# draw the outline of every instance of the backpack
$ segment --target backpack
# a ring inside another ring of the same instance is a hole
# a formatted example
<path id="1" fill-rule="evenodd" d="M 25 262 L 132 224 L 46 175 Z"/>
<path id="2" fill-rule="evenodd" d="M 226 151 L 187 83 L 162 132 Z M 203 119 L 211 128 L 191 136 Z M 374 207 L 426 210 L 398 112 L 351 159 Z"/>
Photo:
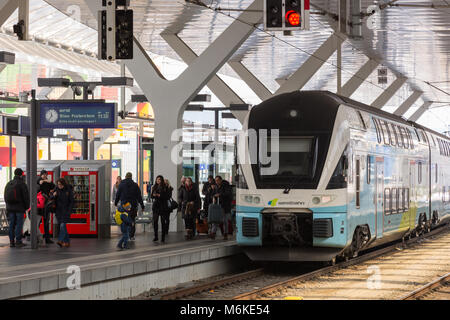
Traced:
<path id="1" fill-rule="evenodd" d="M 121 215 L 124 214 L 128 216 L 129 215 L 125 212 L 122 212 L 118 210 L 116 210 L 115 218 L 116 224 L 120 226 L 123 222 L 121 218 Z"/>
<path id="2" fill-rule="evenodd" d="M 45 207 L 45 200 L 46 200 L 42 193 L 43 192 L 39 192 L 37 195 L 37 208 L 40 209 L 44 209 Z"/>
<path id="3" fill-rule="evenodd" d="M 19 203 L 21 199 L 20 192 L 19 188 L 18 187 L 19 185 L 17 181 L 14 180 L 9 182 L 8 183 L 5 188 L 5 193 L 4 198 L 6 203 L 15 204 L 15 203 Z"/>

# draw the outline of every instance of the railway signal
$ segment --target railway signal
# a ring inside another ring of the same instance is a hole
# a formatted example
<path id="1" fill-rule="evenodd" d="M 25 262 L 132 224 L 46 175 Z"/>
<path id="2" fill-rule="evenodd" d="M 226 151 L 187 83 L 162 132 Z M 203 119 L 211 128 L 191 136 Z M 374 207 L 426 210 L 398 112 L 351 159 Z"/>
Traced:
<path id="1" fill-rule="evenodd" d="M 264 29 L 268 31 L 286 31 L 305 30 L 309 30 L 310 26 L 309 16 L 310 0 L 265 0 L 264 5 Z"/>

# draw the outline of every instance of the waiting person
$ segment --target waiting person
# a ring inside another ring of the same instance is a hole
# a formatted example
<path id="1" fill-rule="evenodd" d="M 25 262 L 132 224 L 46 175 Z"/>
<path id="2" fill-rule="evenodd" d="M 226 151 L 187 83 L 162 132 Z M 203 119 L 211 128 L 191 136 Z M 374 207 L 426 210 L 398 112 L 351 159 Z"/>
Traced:
<path id="1" fill-rule="evenodd" d="M 23 169 L 17 168 L 14 172 L 14 178 L 6 186 L 4 192 L 4 198 L 6 205 L 6 210 L 9 222 L 9 229 L 10 247 L 22 247 L 26 245 L 22 241 L 22 231 L 24 219 L 24 215 L 26 211 L 30 206 L 29 192 L 28 188 L 23 179 Z"/>
<path id="2" fill-rule="evenodd" d="M 165 227 L 166 227 L 165 231 L 165 235 L 168 235 L 170 219 L 170 213 L 174 210 L 169 208 L 168 209 L 167 213 L 164 217 L 166 220 Z M 171 199 L 173 195 L 173 188 L 170 184 L 169 180 L 167 179 L 164 180 L 164 181 L 167 188 L 168 196 L 169 199 Z M 164 230 L 163 231 L 164 233 Z"/>
<path id="3" fill-rule="evenodd" d="M 181 200 L 182 216 L 185 221 L 185 227 L 187 234 L 185 239 L 192 239 L 195 235 L 195 226 L 196 220 L 200 211 L 201 205 L 201 200 L 199 192 L 197 185 L 195 185 L 189 176 L 185 181 L 185 185 L 182 191 Z"/>
<path id="4" fill-rule="evenodd" d="M 121 203 L 116 210 L 115 220 L 118 226 L 120 226 L 122 234 L 122 237 L 119 242 L 117 246 L 120 250 L 127 249 L 129 249 L 128 244 L 129 237 L 129 233 L 131 226 L 132 222 L 128 215 L 131 210 L 132 206 L 129 202 L 128 202 L 123 205 Z"/>
<path id="5" fill-rule="evenodd" d="M 55 185 L 48 176 L 48 172 L 46 170 L 42 170 L 39 177 L 37 181 L 38 187 L 38 192 L 40 192 L 45 199 L 44 208 L 38 209 L 38 215 L 43 217 L 43 219 L 39 219 L 38 230 L 41 222 L 42 220 L 44 224 L 44 238 L 46 244 L 52 244 L 53 242 L 50 237 L 49 225 L 51 214 L 54 212 L 49 211 L 46 205 L 51 197 L 51 192 L 55 189 Z"/>
<path id="6" fill-rule="evenodd" d="M 209 177 L 208 175 L 208 181 L 203 185 L 202 192 L 203 196 L 204 194 L 203 210 L 206 212 L 208 212 L 208 208 L 211 203 L 212 203 L 213 197 L 213 190 L 214 192 L 213 186 L 215 185 L 215 181 L 213 176 L 211 174 Z"/>
<path id="7" fill-rule="evenodd" d="M 223 180 L 221 176 L 217 176 L 215 179 L 216 184 L 217 185 L 213 187 L 214 191 L 214 195 L 213 196 L 222 208 L 223 210 L 223 239 L 226 240 L 229 238 L 227 236 L 229 231 L 228 229 L 229 221 L 231 221 L 232 194 L 232 190 L 231 186 L 228 181 Z M 214 239 L 216 235 L 217 229 L 220 224 L 212 224 L 211 232 L 210 237 Z"/>
<path id="8" fill-rule="evenodd" d="M 138 185 L 132 179 L 132 173 L 128 172 L 125 177 L 125 178 L 119 185 L 117 193 L 115 199 L 115 206 L 117 207 L 119 202 L 124 203 L 130 202 L 132 207 L 128 217 L 132 220 L 132 225 L 130 231 L 130 240 L 133 241 L 135 240 L 136 221 L 138 206 L 139 203 L 143 211 L 145 210 L 145 206 L 143 202 L 142 195 L 141 191 Z"/>
<path id="9" fill-rule="evenodd" d="M 181 179 L 180 184 L 177 191 L 177 200 L 180 205 L 182 202 L 182 196 L 183 190 L 185 186 L 186 177 L 184 175 Z M 181 204 L 178 209 L 181 211 Z"/>
<path id="10" fill-rule="evenodd" d="M 168 211 L 168 205 L 169 195 L 167 187 L 165 184 L 163 176 L 159 175 L 156 179 L 151 192 L 151 197 L 153 201 L 152 209 L 153 213 L 154 238 L 153 240 L 154 242 L 158 241 L 158 226 L 159 218 L 161 217 L 162 232 L 161 237 L 161 242 L 164 243 L 165 241 L 166 220 L 165 216 L 167 215 Z"/>
<path id="11" fill-rule="evenodd" d="M 69 235 L 67 229 L 67 223 L 69 222 L 74 203 L 74 199 L 72 186 L 67 183 L 65 179 L 61 178 L 57 182 L 57 187 L 52 196 L 55 201 L 56 207 L 55 211 L 55 215 L 59 225 L 59 235 L 57 245 L 60 247 L 70 247 L 70 240 Z"/>
<path id="12" fill-rule="evenodd" d="M 112 194 L 112 198 L 113 200 L 111 201 L 115 201 L 119 186 L 122 180 L 123 179 L 119 176 L 117 176 L 116 181 L 113 186 Z"/>

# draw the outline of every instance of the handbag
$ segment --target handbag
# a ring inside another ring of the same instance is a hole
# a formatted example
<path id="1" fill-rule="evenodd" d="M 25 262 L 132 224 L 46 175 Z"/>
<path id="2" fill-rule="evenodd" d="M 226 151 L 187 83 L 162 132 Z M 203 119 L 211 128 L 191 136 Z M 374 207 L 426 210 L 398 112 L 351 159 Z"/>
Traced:
<path id="1" fill-rule="evenodd" d="M 178 203 L 172 198 L 170 198 L 167 203 L 168 207 L 169 210 L 172 211 L 178 208 Z"/>

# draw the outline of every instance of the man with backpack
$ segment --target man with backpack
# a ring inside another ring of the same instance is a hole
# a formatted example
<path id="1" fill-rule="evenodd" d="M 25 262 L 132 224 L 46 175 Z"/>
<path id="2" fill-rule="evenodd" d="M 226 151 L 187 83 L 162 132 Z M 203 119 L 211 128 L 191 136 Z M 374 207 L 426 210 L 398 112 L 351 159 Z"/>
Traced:
<path id="1" fill-rule="evenodd" d="M 22 231 L 24 219 L 24 215 L 26 211 L 30 206 L 29 192 L 28 188 L 23 179 L 23 169 L 17 168 L 14 172 L 14 178 L 5 186 L 4 195 L 9 223 L 9 229 L 10 247 L 22 247 L 26 245 L 22 241 Z"/>
<path id="2" fill-rule="evenodd" d="M 119 200 L 123 204 L 129 202 L 131 205 L 131 210 L 129 214 L 129 217 L 132 223 L 130 230 L 130 240 L 135 241 L 135 229 L 136 231 L 135 223 L 137 215 L 138 205 L 139 203 L 144 212 L 145 207 L 143 201 L 141 191 L 138 185 L 132 179 L 132 173 L 128 172 L 125 177 L 121 182 L 118 189 L 115 200 L 115 206 L 118 206 Z"/>
<path id="3" fill-rule="evenodd" d="M 44 238 L 46 244 L 51 244 L 54 242 L 50 238 L 49 226 L 49 222 L 50 218 L 52 212 L 51 211 L 47 205 L 48 201 L 50 198 L 50 192 L 55 189 L 55 184 L 48 178 L 48 174 L 46 170 L 42 170 L 40 173 L 40 176 L 37 181 L 38 187 L 38 198 L 40 192 L 42 198 L 43 196 L 44 200 L 43 206 L 39 205 L 40 202 L 38 200 L 38 216 L 43 217 L 44 229 Z M 40 224 L 42 219 L 39 219 L 38 229 Z"/>

